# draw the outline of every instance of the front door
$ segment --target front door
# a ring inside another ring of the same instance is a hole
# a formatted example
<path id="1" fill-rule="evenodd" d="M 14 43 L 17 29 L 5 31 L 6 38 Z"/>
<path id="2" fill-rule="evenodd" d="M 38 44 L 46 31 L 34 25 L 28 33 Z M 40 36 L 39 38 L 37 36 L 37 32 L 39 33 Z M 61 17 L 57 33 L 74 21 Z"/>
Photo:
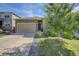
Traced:
<path id="1" fill-rule="evenodd" d="M 0 21 L 0 29 L 2 26 L 2 21 Z"/>
<path id="2" fill-rule="evenodd" d="M 43 31 L 42 26 L 42 21 L 38 21 L 38 31 Z"/>

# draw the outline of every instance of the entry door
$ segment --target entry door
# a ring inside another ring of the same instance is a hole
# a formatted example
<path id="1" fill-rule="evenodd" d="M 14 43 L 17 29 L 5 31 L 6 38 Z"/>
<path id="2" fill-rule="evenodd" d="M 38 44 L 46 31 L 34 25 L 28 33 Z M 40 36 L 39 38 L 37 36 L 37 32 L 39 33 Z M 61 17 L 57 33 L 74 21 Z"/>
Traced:
<path id="1" fill-rule="evenodd" d="M 2 26 L 2 21 L 0 21 L 0 29 Z"/>
<path id="2" fill-rule="evenodd" d="M 36 32 L 36 23 L 17 23 L 17 32 Z"/>

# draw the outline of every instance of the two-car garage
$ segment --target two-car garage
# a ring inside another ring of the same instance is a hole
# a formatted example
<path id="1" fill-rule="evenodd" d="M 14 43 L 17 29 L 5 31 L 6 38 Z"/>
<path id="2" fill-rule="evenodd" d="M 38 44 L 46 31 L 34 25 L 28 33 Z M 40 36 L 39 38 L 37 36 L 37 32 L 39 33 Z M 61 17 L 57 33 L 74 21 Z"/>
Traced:
<path id="1" fill-rule="evenodd" d="M 35 32 L 39 30 L 41 30 L 43 25 L 42 24 L 42 17 L 41 19 L 37 18 L 38 19 L 34 18 L 29 18 L 31 19 L 16 19 L 15 24 L 15 28 L 16 32 Z"/>
<path id="2" fill-rule="evenodd" d="M 16 28 L 17 32 L 36 32 L 36 23 L 17 23 L 17 30 Z"/>

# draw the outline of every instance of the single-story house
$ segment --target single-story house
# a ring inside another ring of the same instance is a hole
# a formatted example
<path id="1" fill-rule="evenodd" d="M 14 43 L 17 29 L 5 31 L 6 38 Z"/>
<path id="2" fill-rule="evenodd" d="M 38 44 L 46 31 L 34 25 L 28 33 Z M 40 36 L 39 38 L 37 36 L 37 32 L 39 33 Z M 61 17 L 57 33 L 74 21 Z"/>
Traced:
<path id="1" fill-rule="evenodd" d="M 32 32 L 43 31 L 43 18 L 39 17 L 32 17 L 22 18 L 16 15 L 15 13 L 11 12 L 0 12 L 0 28 L 5 29 L 3 30 L 7 30 L 13 32 Z"/>

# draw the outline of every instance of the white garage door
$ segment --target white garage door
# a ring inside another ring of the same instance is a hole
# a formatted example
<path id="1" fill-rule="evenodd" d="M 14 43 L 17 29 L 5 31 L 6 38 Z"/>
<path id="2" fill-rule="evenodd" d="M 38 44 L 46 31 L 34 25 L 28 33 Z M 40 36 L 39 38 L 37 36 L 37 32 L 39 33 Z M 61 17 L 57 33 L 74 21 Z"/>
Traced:
<path id="1" fill-rule="evenodd" d="M 17 23 L 17 32 L 36 32 L 36 23 Z"/>

